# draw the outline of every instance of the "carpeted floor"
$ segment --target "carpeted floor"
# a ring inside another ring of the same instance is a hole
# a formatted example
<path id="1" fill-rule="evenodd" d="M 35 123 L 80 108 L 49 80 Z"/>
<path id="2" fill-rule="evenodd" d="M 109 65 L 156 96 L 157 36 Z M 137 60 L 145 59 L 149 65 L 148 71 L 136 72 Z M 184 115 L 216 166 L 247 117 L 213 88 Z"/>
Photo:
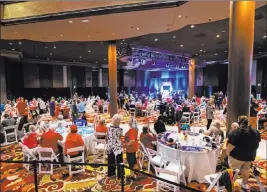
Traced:
<path id="1" fill-rule="evenodd" d="M 95 167 L 87 166 L 85 173 L 77 174 L 72 177 L 69 176 L 67 167 L 55 168 L 53 175 L 43 174 L 39 174 L 38 176 L 39 192 L 54 191 L 62 192 L 65 191 L 120 191 L 120 181 L 115 179 L 109 179 L 106 175 L 107 167 Z M 18 192 L 34 192 L 34 183 L 33 170 L 27 171 L 21 164 L 13 164 L 1 163 L 1 174 L 0 183 L 2 192 L 7 192 L 11 191 Z M 155 191 L 156 181 L 148 177 L 140 176 L 135 180 L 126 180 L 125 187 L 125 191 Z M 17 144 L 1 147 L 1 160 L 22 160 L 23 157 L 21 149 Z M 266 182 L 267 160 L 256 160 L 255 165 L 260 169 L 261 173 L 260 179 L 267 190 Z M 205 192 L 206 185 L 195 182 L 191 182 L 189 186 Z M 259 189 L 255 179 L 251 178 L 249 184 L 251 191 L 259 191 Z M 236 185 L 236 191 L 240 191 L 240 187 Z M 89 156 L 89 162 L 92 162 L 92 156 Z M 126 170 L 126 175 L 128 175 L 130 171 Z M 126 164 L 125 157 L 124 160 Z"/>

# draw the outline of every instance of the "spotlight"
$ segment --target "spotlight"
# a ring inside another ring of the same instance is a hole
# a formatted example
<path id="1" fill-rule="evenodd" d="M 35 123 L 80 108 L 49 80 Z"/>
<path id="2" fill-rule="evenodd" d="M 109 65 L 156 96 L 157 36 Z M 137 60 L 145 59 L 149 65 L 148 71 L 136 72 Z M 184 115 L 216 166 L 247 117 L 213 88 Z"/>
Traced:
<path id="1" fill-rule="evenodd" d="M 191 28 L 194 28 L 194 25 L 191 25 Z"/>

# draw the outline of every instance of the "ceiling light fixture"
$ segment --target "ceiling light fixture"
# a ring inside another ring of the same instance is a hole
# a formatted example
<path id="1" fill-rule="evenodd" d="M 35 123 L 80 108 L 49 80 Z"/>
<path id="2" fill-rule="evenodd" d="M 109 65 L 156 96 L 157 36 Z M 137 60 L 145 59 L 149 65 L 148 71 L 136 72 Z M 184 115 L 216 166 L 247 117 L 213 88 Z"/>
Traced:
<path id="1" fill-rule="evenodd" d="M 139 30 L 139 28 L 136 29 Z"/>
<path id="2" fill-rule="evenodd" d="M 46 59 L 49 60 L 49 58 Z"/>
<path id="3" fill-rule="evenodd" d="M 73 21 L 69 20 L 69 23 L 73 23 Z"/>
<path id="4" fill-rule="evenodd" d="M 121 41 L 126 41 L 124 39 Z"/>
<path id="5" fill-rule="evenodd" d="M 176 38 L 176 36 L 173 36 L 173 38 Z"/>
<path id="6" fill-rule="evenodd" d="M 99 62 L 94 62 L 97 64 Z"/>
<path id="7" fill-rule="evenodd" d="M 157 37 L 155 40 L 154 38 L 154 41 L 158 41 Z"/>
<path id="8" fill-rule="evenodd" d="M 45 47 L 46 50 L 48 47 Z"/>
<path id="9" fill-rule="evenodd" d="M 202 50 L 199 51 L 202 52 Z"/>
<path id="10" fill-rule="evenodd" d="M 221 36 L 218 34 L 215 36 L 218 38 Z"/>
<path id="11" fill-rule="evenodd" d="M 267 38 L 266 34 L 263 38 Z"/>
<path id="12" fill-rule="evenodd" d="M 10 45 L 12 45 L 11 41 L 9 44 Z"/>
<path id="13" fill-rule="evenodd" d="M 55 46 L 52 48 L 56 49 L 56 46 Z"/>
<path id="14" fill-rule="evenodd" d="M 227 52 L 227 50 L 224 51 Z"/>
<path id="15" fill-rule="evenodd" d="M 23 42 L 18 42 L 19 45 L 23 44 L 21 43 Z"/>
<path id="16" fill-rule="evenodd" d="M 183 16 L 179 15 L 177 16 L 180 18 Z"/>
<path id="17" fill-rule="evenodd" d="M 191 25 L 191 28 L 194 28 L 194 25 Z"/>
<path id="18" fill-rule="evenodd" d="M 183 47 L 183 45 L 180 45 L 180 47 Z"/>
<path id="19" fill-rule="evenodd" d="M 85 23 L 88 22 L 90 21 L 88 19 L 85 19 L 81 21 Z"/>
<path id="20" fill-rule="evenodd" d="M 61 34 L 60 36 L 62 37 L 64 35 Z"/>
<path id="21" fill-rule="evenodd" d="M 82 58 L 82 56 L 79 57 Z"/>
<path id="22" fill-rule="evenodd" d="M 92 51 L 88 50 L 89 53 Z"/>
<path id="23" fill-rule="evenodd" d="M 90 38 L 90 35 L 88 35 L 88 38 Z"/>
<path id="24" fill-rule="evenodd" d="M 219 54 L 215 53 L 215 57 L 216 56 Z"/>
<path id="25" fill-rule="evenodd" d="M 12 48 L 13 51 L 16 49 Z"/>
<path id="26" fill-rule="evenodd" d="M 52 53 L 49 54 L 52 56 Z"/>
<path id="27" fill-rule="evenodd" d="M 115 34 L 116 33 L 111 34 L 114 36 Z"/>
<path id="28" fill-rule="evenodd" d="M 106 61 L 106 59 L 103 60 Z"/>

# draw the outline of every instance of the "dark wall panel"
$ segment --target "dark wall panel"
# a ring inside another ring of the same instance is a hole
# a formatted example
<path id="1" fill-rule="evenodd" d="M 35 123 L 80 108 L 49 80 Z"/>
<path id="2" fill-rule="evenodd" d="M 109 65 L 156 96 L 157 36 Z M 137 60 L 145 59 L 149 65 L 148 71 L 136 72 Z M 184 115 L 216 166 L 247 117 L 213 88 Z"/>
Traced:
<path id="1" fill-rule="evenodd" d="M 97 70 L 92 70 L 92 85 L 93 87 L 97 87 L 100 85 L 98 84 L 99 78 L 99 71 Z"/>
<path id="2" fill-rule="evenodd" d="M 136 75 L 134 70 L 127 70 L 125 71 L 124 72 L 123 79 L 124 83 L 124 87 L 135 87 L 136 85 Z"/>
<path id="3" fill-rule="evenodd" d="M 40 88 L 39 71 L 39 65 L 35 64 L 24 64 L 23 67 L 24 83 L 24 87 L 27 88 Z"/>
<path id="4" fill-rule="evenodd" d="M 108 70 L 109 69 L 102 69 L 102 87 L 108 87 L 109 86 L 109 82 L 107 81 L 109 81 L 108 77 L 109 79 Z"/>
<path id="5" fill-rule="evenodd" d="M 40 86 L 42 88 L 52 88 L 53 86 L 53 69 L 52 65 L 39 65 L 39 70 Z"/>
<path id="6" fill-rule="evenodd" d="M 63 85 L 63 66 L 55 65 L 53 65 L 53 88 L 61 88 L 65 87 Z"/>

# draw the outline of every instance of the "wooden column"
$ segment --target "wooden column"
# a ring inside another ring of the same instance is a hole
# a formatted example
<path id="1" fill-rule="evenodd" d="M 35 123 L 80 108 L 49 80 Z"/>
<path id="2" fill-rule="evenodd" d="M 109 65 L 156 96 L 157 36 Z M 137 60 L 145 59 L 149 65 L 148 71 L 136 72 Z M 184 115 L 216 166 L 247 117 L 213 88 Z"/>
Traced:
<path id="1" fill-rule="evenodd" d="M 191 58 L 193 59 L 190 59 L 189 64 L 189 71 L 188 78 L 189 76 L 188 89 L 188 98 L 190 99 L 194 96 L 195 92 L 194 93 L 195 85 L 195 59 Z"/>
<path id="2" fill-rule="evenodd" d="M 230 128 L 232 123 L 237 121 L 239 115 L 245 115 L 249 117 L 250 111 L 251 80 L 251 73 L 253 54 L 254 33 L 255 11 L 255 1 L 230 1 L 230 11 L 229 34 L 229 54 L 228 77 L 228 94 L 227 117 L 227 132 Z"/>
<path id="3" fill-rule="evenodd" d="M 117 113 L 117 55 L 116 42 L 114 41 L 110 41 L 108 47 L 108 61 L 109 75 L 109 79 L 110 97 L 110 117 L 114 117 L 112 116 Z"/>

